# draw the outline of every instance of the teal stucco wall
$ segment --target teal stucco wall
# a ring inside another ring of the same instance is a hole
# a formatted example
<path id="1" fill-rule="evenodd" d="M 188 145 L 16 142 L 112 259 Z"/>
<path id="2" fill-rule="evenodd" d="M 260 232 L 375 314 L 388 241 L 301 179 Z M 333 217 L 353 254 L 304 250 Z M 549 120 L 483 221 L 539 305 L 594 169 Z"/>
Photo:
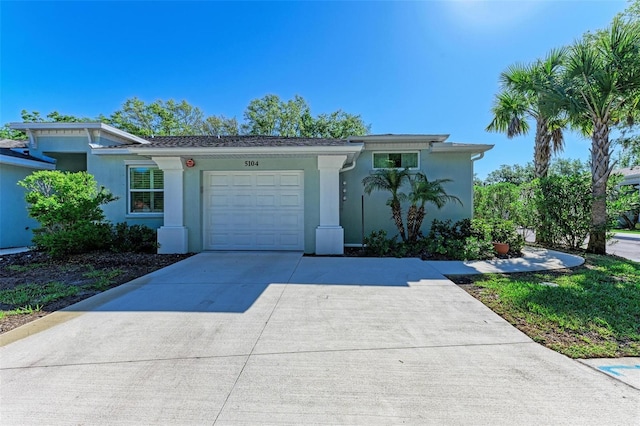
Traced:
<path id="1" fill-rule="evenodd" d="M 32 245 L 31 239 L 33 238 L 32 229 L 39 227 L 38 222 L 28 216 L 27 205 L 25 198 L 25 190 L 16 183 L 37 170 L 29 168 L 6 164 L 0 164 L 0 248 L 23 247 Z"/>
<path id="2" fill-rule="evenodd" d="M 385 230 L 389 238 L 399 234 L 391 216 L 391 208 L 385 204 L 390 197 L 390 193 L 383 191 L 374 191 L 369 195 L 365 194 L 362 180 L 374 172 L 372 151 L 367 150 L 362 152 L 354 169 L 341 174 L 341 192 L 346 200 L 341 200 L 341 224 L 345 231 L 345 244 L 362 244 L 362 200 L 364 196 L 364 236 L 369 235 L 372 231 Z M 434 218 L 443 220 L 448 219 L 455 221 L 472 216 L 473 206 L 472 198 L 473 194 L 473 164 L 468 153 L 430 153 L 423 149 L 420 153 L 420 171 L 426 175 L 429 180 L 442 179 L 449 179 L 453 181 L 443 185 L 448 194 L 456 196 L 462 201 L 463 205 L 456 203 L 449 203 L 439 210 L 431 204 L 425 205 L 427 214 L 423 223 L 422 232 L 427 233 Z M 409 204 L 403 203 L 403 219 L 406 223 L 406 211 Z M 408 184 L 402 191 L 409 192 Z"/>

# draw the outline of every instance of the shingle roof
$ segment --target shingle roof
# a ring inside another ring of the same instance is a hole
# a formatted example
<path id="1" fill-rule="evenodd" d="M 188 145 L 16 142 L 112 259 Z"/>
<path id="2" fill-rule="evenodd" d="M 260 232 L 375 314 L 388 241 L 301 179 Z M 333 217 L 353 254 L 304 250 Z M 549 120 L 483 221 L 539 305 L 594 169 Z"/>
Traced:
<path id="1" fill-rule="evenodd" d="M 0 139 L 0 148 L 26 148 L 27 146 L 27 141 L 23 140 L 22 140 Z"/>
<path id="2" fill-rule="evenodd" d="M 201 148 L 216 147 L 285 147 L 308 146 L 343 146 L 348 145 L 348 141 L 340 139 L 314 138 L 303 138 L 268 136 L 165 136 L 157 136 L 155 137 L 145 137 L 151 144 L 136 145 L 136 148 L 170 148 L 193 147 Z"/>
<path id="3" fill-rule="evenodd" d="M 624 176 L 631 176 L 640 174 L 640 166 L 631 166 L 633 167 L 624 168 L 613 170 L 613 173 L 620 174 Z"/>
<path id="4" fill-rule="evenodd" d="M 48 164 L 52 164 L 50 162 L 30 155 L 15 151 L 10 148 L 7 148 L 0 146 L 0 155 L 7 157 L 19 158 L 20 159 L 33 161 L 40 162 Z"/>

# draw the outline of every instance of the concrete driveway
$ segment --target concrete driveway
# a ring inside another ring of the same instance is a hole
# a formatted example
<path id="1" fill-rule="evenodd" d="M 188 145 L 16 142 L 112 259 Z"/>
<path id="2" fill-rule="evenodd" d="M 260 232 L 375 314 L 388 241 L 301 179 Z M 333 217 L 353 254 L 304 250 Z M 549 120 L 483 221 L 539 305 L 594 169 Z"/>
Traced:
<path id="1" fill-rule="evenodd" d="M 297 253 L 202 253 L 56 314 L 30 329 L 37 333 L 0 348 L 0 424 L 67 424 L 193 425 L 232 424 L 572 424 L 580 425 L 639 424 L 640 391 L 593 369 L 536 344 L 424 262 L 414 259 L 385 259 L 303 257 Z"/>

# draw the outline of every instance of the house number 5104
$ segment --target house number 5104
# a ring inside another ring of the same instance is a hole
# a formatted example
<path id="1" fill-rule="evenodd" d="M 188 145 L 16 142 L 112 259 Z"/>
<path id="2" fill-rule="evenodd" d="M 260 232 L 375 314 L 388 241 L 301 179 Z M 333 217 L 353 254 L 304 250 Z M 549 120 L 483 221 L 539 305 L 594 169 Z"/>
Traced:
<path id="1" fill-rule="evenodd" d="M 259 166 L 259 163 L 260 162 L 251 160 L 252 161 L 245 161 L 244 164 L 245 167 L 255 167 Z"/>

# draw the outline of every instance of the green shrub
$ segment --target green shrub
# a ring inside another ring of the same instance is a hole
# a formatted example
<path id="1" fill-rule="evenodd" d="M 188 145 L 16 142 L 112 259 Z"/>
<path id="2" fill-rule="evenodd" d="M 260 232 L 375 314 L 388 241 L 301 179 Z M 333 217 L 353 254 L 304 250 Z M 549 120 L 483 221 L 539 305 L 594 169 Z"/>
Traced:
<path id="1" fill-rule="evenodd" d="M 143 225 L 129 225 L 125 222 L 121 222 L 113 226 L 112 231 L 112 237 L 110 249 L 116 252 L 128 252 L 155 253 L 158 247 L 157 239 L 155 230 Z"/>
<path id="2" fill-rule="evenodd" d="M 394 253 L 391 251 L 397 247 L 396 238 L 387 239 L 387 233 L 383 229 L 378 231 L 374 231 L 364 238 L 364 245 L 365 243 L 364 251 L 367 256 L 387 256 Z"/>
<path id="3" fill-rule="evenodd" d="M 87 221 L 82 221 L 53 231 L 48 231 L 41 229 L 34 230 L 33 242 L 37 249 L 43 250 L 55 257 L 62 257 L 66 255 L 94 250 L 105 249 L 109 247 L 112 236 L 109 224 L 103 223 L 95 223 Z"/>
<path id="4" fill-rule="evenodd" d="M 425 250 L 428 254 L 441 256 L 447 258 L 463 260 L 485 259 L 493 256 L 493 247 L 490 238 L 490 228 L 485 221 L 477 219 L 471 220 L 465 219 L 452 224 L 451 220 L 442 221 L 434 219 L 428 236 L 425 240 Z"/>
<path id="5" fill-rule="evenodd" d="M 593 200 L 591 193 L 591 177 L 589 173 L 561 176 L 553 176 L 542 178 L 537 181 L 535 200 L 540 222 L 536 228 L 537 240 L 552 246 L 566 246 L 572 248 L 580 248 L 585 241 L 590 231 L 591 223 L 590 217 Z"/>
<path id="6" fill-rule="evenodd" d="M 28 191 L 25 196 L 28 205 L 29 215 L 40 223 L 40 228 L 34 230 L 34 245 L 57 257 L 69 254 L 108 247 L 111 240 L 110 226 L 104 222 L 104 214 L 100 206 L 116 199 L 110 192 L 103 187 L 99 188 L 93 176 L 85 172 L 37 171 L 17 183 Z"/>

